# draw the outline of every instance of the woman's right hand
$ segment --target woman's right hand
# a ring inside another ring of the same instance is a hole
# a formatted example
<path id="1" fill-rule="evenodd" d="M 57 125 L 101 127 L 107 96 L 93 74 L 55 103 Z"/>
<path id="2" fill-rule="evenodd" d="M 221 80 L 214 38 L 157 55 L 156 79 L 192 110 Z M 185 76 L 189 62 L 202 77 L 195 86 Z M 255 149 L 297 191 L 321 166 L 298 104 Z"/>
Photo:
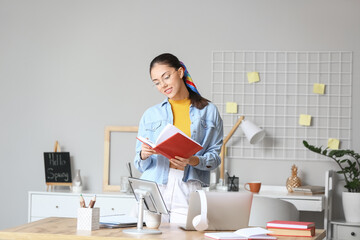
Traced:
<path id="1" fill-rule="evenodd" d="M 142 144 L 141 149 L 141 154 L 140 156 L 142 160 L 144 160 L 151 156 L 151 155 L 156 154 L 157 154 L 157 152 L 151 148 L 151 147 L 146 144 Z"/>

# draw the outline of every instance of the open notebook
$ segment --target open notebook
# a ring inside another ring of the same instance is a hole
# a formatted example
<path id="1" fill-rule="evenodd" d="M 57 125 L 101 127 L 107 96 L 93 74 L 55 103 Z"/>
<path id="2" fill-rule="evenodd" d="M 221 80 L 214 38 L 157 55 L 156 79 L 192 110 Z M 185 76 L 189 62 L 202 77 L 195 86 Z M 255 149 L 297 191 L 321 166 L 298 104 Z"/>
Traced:
<path id="1" fill-rule="evenodd" d="M 234 232 L 219 232 L 205 233 L 204 236 L 209 238 L 216 239 L 240 240 L 244 239 L 245 240 L 249 239 L 254 240 L 260 240 L 269 239 L 273 240 L 278 238 L 275 238 L 277 237 L 266 235 L 271 232 L 262 228 L 254 227 L 256 228 L 246 228 L 240 229 Z"/>

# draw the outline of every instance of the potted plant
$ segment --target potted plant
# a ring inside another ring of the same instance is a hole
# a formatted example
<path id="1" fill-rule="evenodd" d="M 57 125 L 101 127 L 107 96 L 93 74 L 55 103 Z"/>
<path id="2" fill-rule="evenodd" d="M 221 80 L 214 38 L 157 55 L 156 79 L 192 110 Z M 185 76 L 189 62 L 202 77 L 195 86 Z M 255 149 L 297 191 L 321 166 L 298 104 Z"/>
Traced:
<path id="1" fill-rule="evenodd" d="M 320 147 L 316 147 L 312 145 L 308 144 L 308 142 L 304 140 L 303 143 L 305 147 L 311 151 L 333 159 L 337 163 L 341 170 L 337 171 L 338 174 L 342 174 L 344 177 L 345 183 L 344 187 L 349 191 L 342 193 L 342 198 L 345 218 L 347 222 L 360 222 L 360 155 L 352 150 L 332 150 L 327 148 L 323 149 Z"/>

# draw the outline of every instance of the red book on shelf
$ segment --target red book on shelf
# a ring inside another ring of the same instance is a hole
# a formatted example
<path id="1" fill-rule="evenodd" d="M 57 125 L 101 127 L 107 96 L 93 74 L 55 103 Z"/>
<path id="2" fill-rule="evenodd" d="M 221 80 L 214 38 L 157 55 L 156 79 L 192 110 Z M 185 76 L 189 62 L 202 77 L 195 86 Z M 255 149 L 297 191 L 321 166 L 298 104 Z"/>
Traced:
<path id="1" fill-rule="evenodd" d="M 298 229 L 280 228 L 273 228 L 267 227 L 268 230 L 272 232 L 267 234 L 273 236 L 286 236 L 303 237 L 311 237 L 315 236 L 315 227 L 312 227 L 308 229 Z"/>
<path id="2" fill-rule="evenodd" d="M 144 137 L 138 136 L 137 139 L 142 142 L 150 146 L 154 150 L 160 154 L 170 159 L 178 156 L 184 158 L 188 158 L 193 155 L 197 152 L 202 149 L 202 146 L 190 138 L 180 130 L 173 125 L 169 123 L 162 131 L 159 135 L 155 143 L 152 142 Z"/>
<path id="3" fill-rule="evenodd" d="M 267 222 L 267 228 L 274 228 L 293 229 L 308 229 L 316 227 L 314 222 L 305 222 L 289 221 L 273 220 L 275 221 L 271 221 Z"/>

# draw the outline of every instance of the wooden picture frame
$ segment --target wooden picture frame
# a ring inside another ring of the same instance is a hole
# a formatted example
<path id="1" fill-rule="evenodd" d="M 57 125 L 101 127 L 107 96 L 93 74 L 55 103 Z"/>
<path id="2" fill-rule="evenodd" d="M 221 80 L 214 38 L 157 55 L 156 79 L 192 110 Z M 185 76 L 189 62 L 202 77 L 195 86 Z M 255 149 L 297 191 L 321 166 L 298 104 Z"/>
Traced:
<path id="1" fill-rule="evenodd" d="M 103 183 L 103 191 L 106 192 L 120 192 L 121 188 L 120 189 L 120 185 L 111 185 L 110 182 L 110 158 L 111 152 L 110 154 L 111 140 L 111 133 L 114 132 L 136 133 L 138 132 L 138 127 L 136 126 L 106 126 L 105 128 L 104 149 L 104 162 Z M 131 139 L 135 142 L 137 140 L 133 139 Z"/>

